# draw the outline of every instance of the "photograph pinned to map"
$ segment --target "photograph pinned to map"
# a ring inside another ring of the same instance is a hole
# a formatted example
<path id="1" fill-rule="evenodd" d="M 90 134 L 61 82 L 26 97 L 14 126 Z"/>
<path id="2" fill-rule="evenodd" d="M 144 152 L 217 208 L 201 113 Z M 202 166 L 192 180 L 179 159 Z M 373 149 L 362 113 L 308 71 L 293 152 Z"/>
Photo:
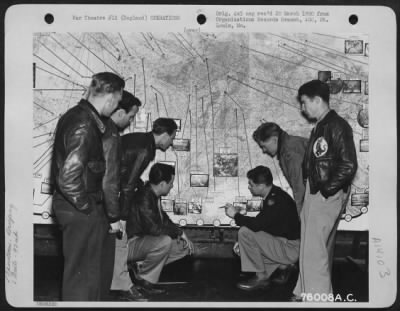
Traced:
<path id="1" fill-rule="evenodd" d="M 329 81 L 330 79 L 331 81 L 332 76 L 332 72 L 330 71 L 318 71 L 318 80 L 325 82 Z"/>
<path id="2" fill-rule="evenodd" d="M 145 110 L 139 109 L 139 110 L 136 114 L 133 122 L 135 130 L 136 129 L 142 129 L 147 130 L 148 119 L 150 116 Z"/>
<path id="3" fill-rule="evenodd" d="M 216 153 L 214 156 L 214 166 L 213 173 L 215 177 L 237 177 L 238 175 L 238 154 L 236 153 L 232 153 L 226 154 Z"/>
<path id="4" fill-rule="evenodd" d="M 360 142 L 360 152 L 369 152 L 369 140 L 365 139 L 361 139 Z"/>
<path id="5" fill-rule="evenodd" d="M 173 199 L 169 199 L 163 198 L 161 200 L 161 207 L 163 211 L 168 212 L 173 212 L 174 210 L 175 201 Z"/>
<path id="6" fill-rule="evenodd" d="M 363 40 L 345 40 L 345 44 L 344 49 L 345 54 L 358 55 L 363 55 L 363 44 L 364 46 Z"/>
<path id="7" fill-rule="evenodd" d="M 361 93 L 361 80 L 343 80 L 343 93 Z"/>
<path id="8" fill-rule="evenodd" d="M 364 55 L 367 57 L 369 57 L 369 43 L 365 43 L 365 50 Z"/>
<path id="9" fill-rule="evenodd" d="M 364 108 L 360 109 L 357 115 L 357 121 L 361 127 L 366 128 L 370 127 L 369 126 L 369 115 L 368 111 L 369 111 L 367 108 L 363 107 Z"/>
<path id="10" fill-rule="evenodd" d="M 189 152 L 190 150 L 190 139 L 183 139 L 175 138 L 173 141 L 173 146 L 174 150 L 178 151 L 182 151 Z"/>
<path id="11" fill-rule="evenodd" d="M 351 196 L 351 205 L 354 206 L 368 206 L 369 204 L 369 193 L 367 192 L 365 193 L 353 193 Z"/>
<path id="12" fill-rule="evenodd" d="M 367 128 L 363 128 L 362 131 L 362 139 L 369 139 L 369 129 Z"/>
<path id="13" fill-rule="evenodd" d="M 173 206 L 173 211 L 174 215 L 187 215 L 187 202 L 177 201 L 176 200 L 174 207 Z"/>
<path id="14" fill-rule="evenodd" d="M 234 202 L 233 205 L 236 211 L 237 212 L 241 214 L 242 215 L 246 215 L 247 213 L 247 208 L 246 210 L 247 203 L 245 202 Z"/>
<path id="15" fill-rule="evenodd" d="M 171 166 L 175 169 L 176 169 L 176 161 L 158 161 L 158 163 L 159 163 Z"/>
<path id="16" fill-rule="evenodd" d="M 188 213 L 195 214 L 201 214 L 202 212 L 202 203 L 200 202 L 193 201 L 188 203 Z"/>
<path id="17" fill-rule="evenodd" d="M 247 201 L 246 208 L 247 212 L 259 212 L 261 210 L 262 200 L 260 199 L 252 199 Z"/>
<path id="18" fill-rule="evenodd" d="M 330 94 L 337 94 L 342 90 L 344 83 L 342 82 L 344 81 L 339 78 L 340 79 L 331 80 L 327 81 L 327 83 L 329 87 Z"/>
<path id="19" fill-rule="evenodd" d="M 41 185 L 41 193 L 44 194 L 50 194 L 52 195 L 54 191 L 54 185 L 50 183 L 42 182 Z"/>
<path id="20" fill-rule="evenodd" d="M 232 153 L 231 150 L 233 149 L 230 147 L 220 147 L 219 149 L 219 153 L 222 154 L 227 154 Z"/>
<path id="21" fill-rule="evenodd" d="M 191 173 L 190 176 L 190 186 L 193 187 L 208 187 L 209 185 L 209 174 L 205 174 Z"/>
<path id="22" fill-rule="evenodd" d="M 181 119 L 173 119 L 177 126 L 177 132 L 180 132 L 181 130 Z"/>

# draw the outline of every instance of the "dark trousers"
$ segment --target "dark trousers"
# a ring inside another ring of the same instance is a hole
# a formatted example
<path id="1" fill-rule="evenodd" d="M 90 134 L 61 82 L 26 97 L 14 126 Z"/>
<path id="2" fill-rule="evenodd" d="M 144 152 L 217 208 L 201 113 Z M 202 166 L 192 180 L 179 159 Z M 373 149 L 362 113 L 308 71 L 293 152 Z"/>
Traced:
<path id="1" fill-rule="evenodd" d="M 113 277 L 114 265 L 115 254 L 116 234 L 106 234 L 104 241 L 102 256 L 101 260 L 102 264 L 101 271 L 101 300 L 106 301 L 110 300 L 109 292 L 110 292 Z"/>
<path id="2" fill-rule="evenodd" d="M 62 300 L 67 301 L 97 301 L 101 300 L 102 276 L 102 267 L 103 269 L 102 256 L 104 253 L 104 241 L 108 235 L 108 225 L 101 201 L 98 203 L 92 203 L 93 211 L 88 215 L 78 211 L 76 208 L 62 198 L 59 194 L 55 194 L 53 198 L 53 208 L 57 220 L 61 227 L 63 238 L 64 269 L 62 287 Z"/>

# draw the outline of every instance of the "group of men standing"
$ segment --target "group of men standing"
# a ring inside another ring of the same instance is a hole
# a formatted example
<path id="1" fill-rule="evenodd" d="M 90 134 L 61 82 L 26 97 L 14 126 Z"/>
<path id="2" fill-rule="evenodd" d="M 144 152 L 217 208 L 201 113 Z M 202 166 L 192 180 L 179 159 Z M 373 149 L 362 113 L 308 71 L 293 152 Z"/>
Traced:
<path id="1" fill-rule="evenodd" d="M 164 164 L 156 164 L 151 168 L 148 183 L 144 184 L 140 177 L 149 164 L 155 158 L 156 148 L 165 151 L 171 146 L 176 133 L 177 126 L 173 119 L 161 118 L 154 121 L 151 133 L 132 133 L 120 137 L 119 132 L 128 127 L 142 103 L 132 94 L 124 90 L 125 82 L 121 77 L 109 72 L 102 72 L 94 75 L 85 97 L 75 106 L 67 111 L 60 119 L 56 128 L 52 167 L 52 175 L 55 185 L 53 200 L 53 209 L 57 220 L 62 230 L 64 265 L 62 288 L 62 301 L 97 301 L 117 298 L 122 300 L 147 301 L 142 292 L 157 292 L 155 285 L 164 265 L 193 252 L 193 245 L 182 230 L 173 223 L 158 203 L 161 196 L 167 194 L 172 187 L 175 173 L 172 167 Z M 135 274 L 135 284 L 129 279 L 128 260 L 139 261 L 140 265 L 132 267 Z M 132 209 L 139 204 L 146 208 Z"/>
<path id="2" fill-rule="evenodd" d="M 272 183 L 272 175 L 267 167 L 259 166 L 248 172 L 249 189 L 252 194 L 263 198 L 261 212 L 255 217 L 244 216 L 237 212 L 230 203 L 226 205 L 226 214 L 235 219 L 236 224 L 241 226 L 238 235 L 238 242 L 233 249 L 241 258 L 242 271 L 255 272 L 255 276 L 237 284 L 238 288 L 245 290 L 252 290 L 269 287 L 274 283 L 281 284 L 287 282 L 290 275 L 295 269 L 295 263 L 299 261 L 299 276 L 291 300 L 299 301 L 332 295 L 331 273 L 336 232 L 341 215 L 345 207 L 350 191 L 350 186 L 357 169 L 357 159 L 353 137 L 352 129 L 348 123 L 329 107 L 330 90 L 327 83 L 317 80 L 313 80 L 304 84 L 299 88 L 297 98 L 301 106 L 301 111 L 309 121 L 316 123 L 308 140 L 302 137 L 289 135 L 276 124 L 271 122 L 266 122 L 260 125 L 252 135 L 263 152 L 273 157 L 277 156 L 282 171 L 292 189 L 294 200 L 286 193 Z"/>
<path id="3" fill-rule="evenodd" d="M 171 146 L 176 134 L 177 126 L 173 119 L 161 118 L 154 121 L 151 133 L 132 133 L 120 136 L 119 132 L 128 126 L 142 104 L 133 94 L 124 90 L 125 81 L 111 72 L 94 74 L 85 98 L 61 117 L 56 127 L 52 168 L 55 190 L 53 198 L 53 208 L 63 235 L 64 270 L 62 288 L 62 301 L 93 301 L 110 299 L 110 290 L 123 300 L 146 301 L 145 293 L 162 293 L 162 289 L 156 287 L 163 266 L 194 252 L 194 246 L 181 228 L 172 222 L 160 206 L 160 197 L 168 194 L 173 186 L 175 171 L 173 167 L 158 162 L 151 167 L 148 182 L 144 183 L 139 177 L 155 157 L 156 149 L 165 151 Z M 240 215 L 231 204 L 226 204 L 226 215 L 234 219 L 240 228 L 234 250 L 241 257 L 242 271 L 255 272 L 255 276 L 238 284 L 239 289 L 250 290 L 269 287 L 272 282 L 280 284 L 285 283 L 298 260 L 300 272 L 293 299 L 297 300 L 309 293 L 332 293 L 331 271 L 335 233 L 351 181 L 357 169 L 357 162 L 351 127 L 329 107 L 329 86 L 324 82 L 313 80 L 301 86 L 298 92 L 298 99 L 307 118 L 317 122 L 309 139 L 289 135 L 274 123 L 264 123 L 254 132 L 253 137 L 265 154 L 278 157 L 280 166 L 293 191 L 294 199 L 273 183 L 272 175 L 268 167 L 258 166 L 247 173 L 250 193 L 263 198 L 261 212 L 255 217 Z"/>

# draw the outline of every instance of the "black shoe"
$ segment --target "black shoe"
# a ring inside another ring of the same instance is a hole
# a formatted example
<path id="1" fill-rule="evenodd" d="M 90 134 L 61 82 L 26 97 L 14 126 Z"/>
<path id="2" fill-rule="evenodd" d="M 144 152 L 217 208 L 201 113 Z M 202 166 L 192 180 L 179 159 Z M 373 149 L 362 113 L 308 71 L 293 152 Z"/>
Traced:
<path id="1" fill-rule="evenodd" d="M 237 287 L 240 289 L 248 291 L 251 291 L 261 289 L 267 289 L 270 287 L 271 283 L 269 278 L 259 279 L 256 275 L 248 280 L 237 283 Z"/>
<path id="2" fill-rule="evenodd" d="M 120 291 L 112 291 L 113 293 L 114 298 L 119 301 L 133 301 L 144 302 L 148 301 L 148 299 L 144 297 L 142 293 L 141 293 L 136 289 L 134 285 L 132 285 L 130 289 L 126 291 L 118 290 Z"/>
<path id="3" fill-rule="evenodd" d="M 158 288 L 154 285 L 156 284 L 151 283 L 146 280 L 142 279 L 136 279 L 135 285 L 137 285 L 140 289 L 146 293 L 151 295 L 156 294 L 162 294 L 166 292 L 166 290 L 164 289 Z"/>
<path id="4" fill-rule="evenodd" d="M 289 298 L 290 303 L 291 302 L 303 302 L 303 300 L 301 296 L 298 296 L 294 294 Z"/>
<path id="5" fill-rule="evenodd" d="M 290 265 L 285 269 L 279 269 L 275 272 L 277 273 L 276 276 L 272 277 L 271 280 L 274 284 L 283 285 L 287 283 L 292 275 L 292 274 L 296 272 L 297 270 L 295 265 Z"/>
<path id="6" fill-rule="evenodd" d="M 132 279 L 132 280 L 136 286 L 147 294 L 161 294 L 166 292 L 166 290 L 165 289 L 157 288 L 156 289 L 155 284 L 153 284 L 139 277 L 138 271 L 138 267 L 136 262 L 131 262 L 129 263 L 128 264 L 128 270 L 132 273 L 130 274 Z"/>

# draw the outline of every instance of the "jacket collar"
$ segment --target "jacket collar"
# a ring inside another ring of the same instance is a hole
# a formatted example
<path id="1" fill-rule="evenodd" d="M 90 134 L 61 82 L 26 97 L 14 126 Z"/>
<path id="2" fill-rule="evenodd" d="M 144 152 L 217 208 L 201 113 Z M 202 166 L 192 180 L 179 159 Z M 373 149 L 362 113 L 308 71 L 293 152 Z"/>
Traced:
<path id="1" fill-rule="evenodd" d="M 325 115 L 325 117 L 323 119 L 318 122 L 317 121 L 317 126 L 320 125 L 322 125 L 329 122 L 331 119 L 336 117 L 337 115 L 336 111 L 332 109 Z"/>
<path id="2" fill-rule="evenodd" d="M 100 115 L 99 114 L 96 109 L 95 109 L 91 103 L 84 99 L 81 99 L 79 103 L 78 104 L 87 112 L 88 112 L 91 117 L 95 122 L 99 130 L 103 135 L 105 131 L 105 125 L 101 119 Z"/>

